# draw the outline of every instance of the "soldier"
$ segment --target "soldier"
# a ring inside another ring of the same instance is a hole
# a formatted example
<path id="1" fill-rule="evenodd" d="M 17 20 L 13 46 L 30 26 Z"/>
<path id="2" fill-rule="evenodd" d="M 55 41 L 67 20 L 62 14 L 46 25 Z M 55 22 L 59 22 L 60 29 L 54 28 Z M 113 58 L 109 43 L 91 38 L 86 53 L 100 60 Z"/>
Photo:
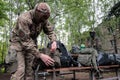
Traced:
<path id="1" fill-rule="evenodd" d="M 84 44 L 81 44 L 80 49 L 82 49 L 78 52 L 80 52 L 78 57 L 78 61 L 81 65 L 88 66 L 93 66 L 95 70 L 96 74 L 95 73 L 96 78 L 102 78 L 102 75 L 100 73 L 97 62 L 98 53 L 96 49 L 92 48 L 86 48 Z"/>
<path id="2" fill-rule="evenodd" d="M 41 31 L 43 30 L 46 35 L 48 35 L 48 37 L 51 41 L 52 43 L 50 51 L 54 52 L 56 49 L 56 36 L 53 30 L 55 29 L 50 25 L 48 19 L 50 15 L 50 8 L 48 4 L 43 2 L 38 4 L 37 4 L 34 9 L 26 12 L 20 15 L 17 20 L 16 27 L 14 28 L 13 29 L 11 33 L 10 42 L 9 52 L 15 51 L 13 52 L 16 53 L 17 66 L 17 70 L 16 71 L 12 73 L 11 80 L 34 80 L 34 72 L 32 68 L 33 63 L 34 59 L 35 58 L 39 58 L 46 64 L 44 65 L 50 66 L 54 64 L 55 60 L 54 60 L 49 56 L 43 53 L 39 52 L 39 49 L 37 47 L 37 38 Z"/>

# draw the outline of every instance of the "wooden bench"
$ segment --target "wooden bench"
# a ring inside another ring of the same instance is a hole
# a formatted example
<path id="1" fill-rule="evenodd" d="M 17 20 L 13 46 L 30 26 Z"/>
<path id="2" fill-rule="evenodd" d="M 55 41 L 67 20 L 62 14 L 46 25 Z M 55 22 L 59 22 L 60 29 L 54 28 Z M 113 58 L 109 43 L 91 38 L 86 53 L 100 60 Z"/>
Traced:
<path id="1" fill-rule="evenodd" d="M 49 75 L 50 71 L 51 72 L 53 73 L 51 77 L 51 80 L 56 80 L 56 73 L 55 75 L 56 71 L 61 71 L 66 72 L 67 71 L 71 71 L 71 73 L 64 73 L 67 74 L 73 74 L 73 79 L 71 80 L 76 80 L 76 72 L 80 71 L 78 72 L 84 71 L 88 71 L 89 73 L 90 80 L 95 80 L 93 67 L 74 67 L 60 68 L 54 69 L 56 68 L 50 69 L 45 69 L 44 71 L 40 72 L 39 71 L 39 65 L 37 69 L 35 72 L 35 80 L 38 80 L 38 75 L 42 74 L 44 78 L 44 80 L 46 80 L 46 76 Z M 97 66 L 104 71 L 101 72 L 105 72 L 105 70 L 110 71 L 115 71 L 116 75 L 116 77 L 113 77 L 105 79 L 99 79 L 102 80 L 120 80 L 120 72 L 119 74 L 120 65 L 109 65 L 105 66 Z M 63 73 L 62 75 L 64 75 Z"/>

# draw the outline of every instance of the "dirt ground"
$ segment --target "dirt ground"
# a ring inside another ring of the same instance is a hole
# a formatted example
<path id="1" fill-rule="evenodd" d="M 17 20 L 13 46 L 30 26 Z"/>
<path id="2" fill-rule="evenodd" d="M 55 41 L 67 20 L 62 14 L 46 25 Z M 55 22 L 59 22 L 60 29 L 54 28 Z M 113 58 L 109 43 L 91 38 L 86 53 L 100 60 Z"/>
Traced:
<path id="1" fill-rule="evenodd" d="M 76 75 L 77 80 L 91 80 L 89 78 L 89 74 L 84 72 L 77 72 Z M 72 80 L 73 76 L 72 74 L 67 74 L 69 75 L 62 75 L 57 77 L 57 80 Z M 4 73 L 0 73 L 0 80 L 10 80 L 10 74 L 6 73 L 2 74 Z M 102 75 L 104 76 L 103 77 L 107 78 L 110 77 L 115 76 L 115 73 L 106 73 Z M 40 76 L 38 80 L 43 80 L 42 76 L 41 78 Z M 51 80 L 50 76 L 49 78 L 48 76 L 47 80 Z"/>
<path id="2" fill-rule="evenodd" d="M 0 73 L 0 80 L 10 80 L 10 74 L 6 73 Z"/>

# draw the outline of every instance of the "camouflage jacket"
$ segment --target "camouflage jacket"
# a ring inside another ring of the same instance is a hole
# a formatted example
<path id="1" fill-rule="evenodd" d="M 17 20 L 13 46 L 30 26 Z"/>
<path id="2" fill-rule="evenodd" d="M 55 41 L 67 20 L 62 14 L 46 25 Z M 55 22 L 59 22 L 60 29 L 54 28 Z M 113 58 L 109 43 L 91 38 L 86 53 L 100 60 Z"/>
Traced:
<path id="1" fill-rule="evenodd" d="M 13 29 L 11 33 L 10 41 L 12 46 L 15 48 L 17 49 L 15 50 L 23 50 L 28 51 L 34 55 L 37 56 L 39 52 L 39 50 L 37 48 L 37 38 L 41 31 L 43 30 L 44 33 L 48 35 L 48 38 L 52 41 L 56 40 L 56 36 L 53 30 L 55 29 L 51 26 L 50 27 L 50 22 L 49 24 L 48 20 L 45 21 L 38 24 L 35 24 L 33 14 L 34 11 L 32 10 L 29 11 L 24 13 L 19 16 L 17 20 L 16 27 L 14 28 Z"/>

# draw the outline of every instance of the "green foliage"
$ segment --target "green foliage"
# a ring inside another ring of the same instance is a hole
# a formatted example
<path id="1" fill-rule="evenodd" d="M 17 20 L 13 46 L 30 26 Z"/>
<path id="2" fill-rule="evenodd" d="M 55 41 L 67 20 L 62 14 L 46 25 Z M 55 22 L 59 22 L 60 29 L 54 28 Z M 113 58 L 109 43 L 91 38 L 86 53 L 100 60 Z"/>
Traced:
<path id="1" fill-rule="evenodd" d="M 0 2 L 0 26 L 3 26 L 4 25 L 6 20 L 8 20 L 7 11 L 9 10 L 8 3 L 2 0 Z"/>
<path id="2" fill-rule="evenodd" d="M 0 64 L 4 62 L 4 58 L 7 52 L 7 47 L 6 49 L 7 45 L 6 42 L 4 42 L 0 41 L 0 45 L 1 43 L 0 48 L 0 58 L 1 56 L 0 60 Z"/>
<path id="3" fill-rule="evenodd" d="M 80 42 L 81 37 L 81 33 L 80 31 L 83 25 L 84 26 L 91 26 L 92 22 L 88 20 L 90 19 L 88 19 L 89 17 L 88 15 L 87 17 L 89 9 L 89 5 L 87 4 L 90 4 L 90 1 L 84 0 L 76 0 L 78 1 L 74 0 L 64 0 L 64 1 L 62 0 L 61 2 L 64 6 L 64 10 L 65 14 L 63 14 L 66 19 L 64 27 L 65 27 L 64 29 L 68 32 L 70 32 L 70 36 L 68 36 L 69 40 L 72 44 L 79 44 Z"/>
<path id="4" fill-rule="evenodd" d="M 4 73 L 5 72 L 5 68 L 3 66 L 1 69 L 0 67 L 0 72 Z"/>
<path id="5" fill-rule="evenodd" d="M 3 2 L 5 1 L 0 1 L 0 10 L 1 16 L 0 14 L 0 19 L 4 19 L 2 18 L 7 19 L 8 19 L 7 16 L 6 11 L 8 10 L 7 6 L 8 8 L 7 3 Z"/>

